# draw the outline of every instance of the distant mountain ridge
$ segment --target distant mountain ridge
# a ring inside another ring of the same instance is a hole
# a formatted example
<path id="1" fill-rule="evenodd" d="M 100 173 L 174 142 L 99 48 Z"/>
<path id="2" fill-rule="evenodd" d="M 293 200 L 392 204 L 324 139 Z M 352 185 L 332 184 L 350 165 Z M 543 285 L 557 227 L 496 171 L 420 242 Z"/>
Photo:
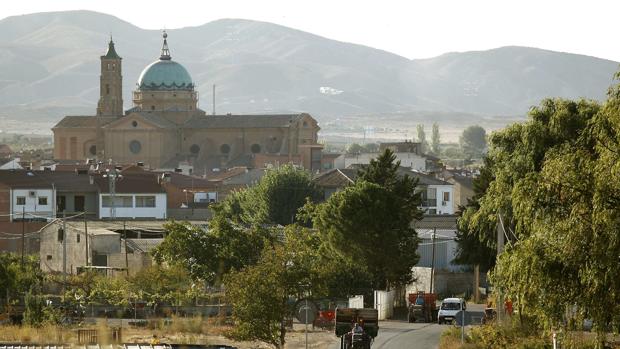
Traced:
<path id="1" fill-rule="evenodd" d="M 201 108 L 211 112 L 211 85 L 217 85 L 216 108 L 218 113 L 310 112 L 315 115 L 329 117 L 344 115 L 383 113 L 403 113 L 422 110 L 481 115 L 520 115 L 546 97 L 586 98 L 603 99 L 618 66 L 617 62 L 586 56 L 522 47 L 504 47 L 492 50 L 445 54 L 431 59 L 412 60 L 381 50 L 333 40 L 271 23 L 236 19 L 222 19 L 199 26 L 168 30 L 172 57 L 188 69 L 201 95 Z M 144 30 L 110 15 L 86 11 L 66 11 L 7 17 L 0 22 L 0 117 L 23 116 L 38 119 L 57 120 L 65 113 L 94 113 L 99 92 L 99 56 L 104 53 L 111 32 L 123 61 L 124 95 L 125 110 L 131 107 L 131 94 L 142 68 L 159 57 L 161 37 L 157 30 Z"/>

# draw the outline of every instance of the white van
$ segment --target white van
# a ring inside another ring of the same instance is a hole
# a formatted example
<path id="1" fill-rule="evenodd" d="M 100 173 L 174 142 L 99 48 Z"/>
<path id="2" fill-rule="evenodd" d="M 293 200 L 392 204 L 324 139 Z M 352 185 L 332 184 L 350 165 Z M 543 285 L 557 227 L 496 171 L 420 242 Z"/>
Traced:
<path id="1" fill-rule="evenodd" d="M 462 310 L 466 310 L 466 302 L 461 298 L 447 298 L 442 301 L 439 309 L 437 318 L 438 320 L 438 324 L 448 323 L 452 323 L 455 319 L 457 313 Z"/>

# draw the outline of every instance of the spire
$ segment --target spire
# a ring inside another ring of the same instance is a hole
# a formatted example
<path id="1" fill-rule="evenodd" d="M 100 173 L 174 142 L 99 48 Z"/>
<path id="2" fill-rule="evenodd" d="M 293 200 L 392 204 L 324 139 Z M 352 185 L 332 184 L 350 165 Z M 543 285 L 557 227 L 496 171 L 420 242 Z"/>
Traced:
<path id="1" fill-rule="evenodd" d="M 120 59 L 121 57 L 116 53 L 114 44 L 111 34 L 110 36 L 110 40 L 108 45 L 108 49 L 106 53 L 102 58 L 116 59 Z"/>
<path id="2" fill-rule="evenodd" d="M 163 44 L 162 46 L 160 60 L 171 60 L 170 52 L 168 47 L 167 40 L 167 34 L 165 30 L 163 32 Z"/>

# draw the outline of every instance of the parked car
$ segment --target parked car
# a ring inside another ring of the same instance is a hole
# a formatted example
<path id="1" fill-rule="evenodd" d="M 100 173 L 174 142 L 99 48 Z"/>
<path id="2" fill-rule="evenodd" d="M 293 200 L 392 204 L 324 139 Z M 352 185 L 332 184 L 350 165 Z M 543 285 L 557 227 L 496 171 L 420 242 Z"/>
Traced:
<path id="1" fill-rule="evenodd" d="M 439 309 L 437 318 L 438 324 L 448 323 L 452 323 L 455 319 L 457 313 L 462 310 L 466 310 L 466 302 L 461 298 L 447 298 L 442 301 Z"/>

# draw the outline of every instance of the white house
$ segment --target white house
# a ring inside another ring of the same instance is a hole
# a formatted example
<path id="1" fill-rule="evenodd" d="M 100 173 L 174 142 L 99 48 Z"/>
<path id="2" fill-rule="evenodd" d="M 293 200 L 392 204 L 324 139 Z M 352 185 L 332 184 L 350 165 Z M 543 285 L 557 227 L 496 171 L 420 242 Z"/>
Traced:
<path id="1" fill-rule="evenodd" d="M 30 188 L 11 188 L 11 206 L 12 220 L 21 220 L 22 218 L 28 220 L 47 220 L 55 217 L 55 197 L 56 191 L 53 187 L 47 188 L 42 188 L 38 185 L 34 185 Z"/>
<path id="2" fill-rule="evenodd" d="M 369 164 L 371 160 L 376 158 L 382 153 L 362 153 L 358 154 L 344 154 L 334 162 L 334 167 L 340 169 L 347 168 L 354 165 L 365 165 Z M 415 153 L 403 152 L 396 152 L 395 155 L 397 160 L 401 162 L 401 166 L 411 168 L 418 171 L 427 171 L 427 157 L 423 155 L 419 155 Z"/>
<path id="3" fill-rule="evenodd" d="M 99 218 L 146 218 L 165 219 L 167 207 L 166 193 L 120 193 L 116 192 L 113 196 L 108 193 L 104 193 L 99 194 Z"/>
<path id="4" fill-rule="evenodd" d="M 159 177 L 157 173 L 141 171 L 124 171 L 115 178 L 111 175 L 98 177 L 96 181 L 99 188 L 98 213 L 100 218 L 144 218 L 165 219 L 167 210 L 167 196 L 165 190 L 160 183 Z M 114 181 L 113 185 L 109 182 Z"/>

